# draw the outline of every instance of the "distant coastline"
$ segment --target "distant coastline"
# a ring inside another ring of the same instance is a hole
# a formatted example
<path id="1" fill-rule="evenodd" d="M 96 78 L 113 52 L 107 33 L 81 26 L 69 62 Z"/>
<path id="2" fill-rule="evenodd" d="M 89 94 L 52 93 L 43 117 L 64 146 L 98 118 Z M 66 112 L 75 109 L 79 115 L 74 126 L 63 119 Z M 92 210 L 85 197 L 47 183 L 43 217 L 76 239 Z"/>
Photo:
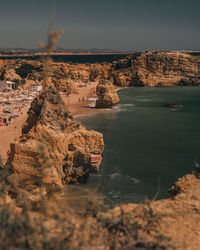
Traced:
<path id="1" fill-rule="evenodd" d="M 39 56 L 43 56 L 52 55 L 50 56 L 57 55 L 61 56 L 64 55 L 95 55 L 93 56 L 100 55 L 129 55 L 134 53 L 122 52 L 96 52 L 98 53 L 90 52 L 54 52 L 50 53 L 42 52 L 34 52 L 36 53 L 32 53 L 16 54 L 2 54 L 1 53 L 0 58 L 9 57 L 22 57 Z"/>
<path id="2" fill-rule="evenodd" d="M 128 53 L 78 53 L 69 53 L 67 52 L 65 53 L 56 52 L 54 53 L 49 54 L 54 62 L 78 63 L 82 64 L 91 63 L 89 64 L 98 63 L 111 63 L 115 60 L 132 54 Z M 38 52 L 40 53 L 26 54 L 13 54 L 11 55 L 7 54 L 1 55 L 0 53 L 0 59 L 1 61 L 10 60 L 16 60 L 20 59 L 29 60 L 34 60 L 32 61 L 39 60 L 43 57 L 48 55 L 47 53 L 43 53 Z"/>

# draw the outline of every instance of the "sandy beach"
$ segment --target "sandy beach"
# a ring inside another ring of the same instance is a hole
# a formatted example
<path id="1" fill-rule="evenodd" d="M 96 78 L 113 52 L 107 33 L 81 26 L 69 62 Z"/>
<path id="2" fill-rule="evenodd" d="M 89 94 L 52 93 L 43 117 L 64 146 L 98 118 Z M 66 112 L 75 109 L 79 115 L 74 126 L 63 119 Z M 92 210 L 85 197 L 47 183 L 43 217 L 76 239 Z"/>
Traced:
<path id="1" fill-rule="evenodd" d="M 95 97 L 95 91 L 97 83 L 91 82 L 91 83 L 84 87 L 77 87 L 78 90 L 78 94 L 71 94 L 70 96 L 62 95 L 63 100 L 66 104 L 67 105 L 69 110 L 74 117 L 91 114 L 104 111 L 104 110 L 100 109 L 90 108 L 88 106 L 87 98 L 91 97 Z M 11 123 L 7 126 L 0 127 L 0 154 L 5 162 L 5 159 L 6 161 L 8 151 L 9 151 L 11 141 L 13 143 L 15 139 L 20 137 L 21 133 L 21 129 L 24 122 L 26 121 L 28 108 L 24 107 L 20 113 L 19 117 L 16 118 L 11 121 Z M 2 107 L 0 111 L 2 112 Z"/>
<path id="2" fill-rule="evenodd" d="M 94 97 L 96 97 L 96 93 L 95 92 L 97 83 L 93 82 L 91 82 L 90 85 L 85 86 L 87 87 L 79 87 L 78 90 L 78 94 L 73 94 L 70 96 L 62 95 L 63 100 L 66 104 L 69 110 L 74 117 L 91 114 L 99 112 L 102 112 L 103 110 L 92 108 L 88 107 L 88 103 L 87 98 Z"/>
<path id="3" fill-rule="evenodd" d="M 12 142 L 21 135 L 21 129 L 23 124 L 26 120 L 27 118 L 27 114 L 28 108 L 24 108 L 22 111 L 22 115 L 21 113 L 20 116 L 16 118 L 7 126 L 0 127 L 0 154 L 4 161 L 7 157 L 7 153 L 10 147 L 10 143 Z"/>

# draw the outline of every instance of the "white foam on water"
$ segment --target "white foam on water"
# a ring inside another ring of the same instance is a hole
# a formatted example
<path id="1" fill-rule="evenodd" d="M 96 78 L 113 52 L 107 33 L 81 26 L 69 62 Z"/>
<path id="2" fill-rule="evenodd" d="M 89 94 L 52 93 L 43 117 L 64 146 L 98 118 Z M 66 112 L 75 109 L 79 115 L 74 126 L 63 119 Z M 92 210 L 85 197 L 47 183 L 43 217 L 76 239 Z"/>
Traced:
<path id="1" fill-rule="evenodd" d="M 131 180 L 133 180 L 135 184 L 139 183 L 141 181 L 133 177 L 131 177 Z"/>
<path id="2" fill-rule="evenodd" d="M 146 102 L 152 101 L 152 99 L 148 99 L 144 98 L 145 99 L 138 99 L 139 101 Z"/>
<path id="3" fill-rule="evenodd" d="M 119 173 L 114 173 L 110 175 L 110 179 L 112 179 L 113 181 L 113 179 L 123 176 Z"/>
<path id="4" fill-rule="evenodd" d="M 120 197 L 121 192 L 113 191 L 111 191 L 107 194 L 109 195 L 114 199 L 116 199 Z"/>
<path id="5" fill-rule="evenodd" d="M 137 105 L 133 104 L 129 103 L 131 104 L 119 104 L 119 106 L 126 107 L 135 107 Z"/>
<path id="6" fill-rule="evenodd" d="M 128 179 L 134 182 L 134 184 L 136 184 L 140 182 L 140 180 L 139 180 L 134 177 L 132 177 L 128 175 L 123 175 L 117 172 L 115 173 L 114 173 L 110 175 L 109 176 L 111 180 L 113 180 L 119 178 Z"/>

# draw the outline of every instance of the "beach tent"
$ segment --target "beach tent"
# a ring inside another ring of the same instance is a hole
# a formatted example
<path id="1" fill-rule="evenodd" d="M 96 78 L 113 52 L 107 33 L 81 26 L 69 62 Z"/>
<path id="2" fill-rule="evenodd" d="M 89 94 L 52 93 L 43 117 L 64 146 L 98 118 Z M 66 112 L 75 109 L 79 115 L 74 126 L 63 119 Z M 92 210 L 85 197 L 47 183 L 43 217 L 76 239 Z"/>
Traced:
<path id="1" fill-rule="evenodd" d="M 31 100 L 35 97 L 30 96 L 25 98 L 28 100 Z"/>
<path id="2" fill-rule="evenodd" d="M 12 117 L 19 116 L 19 112 L 15 111 L 14 110 L 11 114 Z"/>
<path id="3" fill-rule="evenodd" d="M 7 113 L 11 113 L 12 109 L 13 108 L 6 108 L 2 110 L 4 111 L 2 112 Z"/>
<path id="4" fill-rule="evenodd" d="M 88 106 L 88 107 L 93 108 L 97 107 L 96 106 L 96 102 L 97 98 L 87 98 Z"/>
<path id="5" fill-rule="evenodd" d="M 0 102 L 6 102 L 8 100 L 6 99 L 0 99 Z"/>
<path id="6" fill-rule="evenodd" d="M 90 162 L 93 163 L 99 163 L 101 160 L 101 155 L 97 154 L 99 155 L 90 155 Z"/>

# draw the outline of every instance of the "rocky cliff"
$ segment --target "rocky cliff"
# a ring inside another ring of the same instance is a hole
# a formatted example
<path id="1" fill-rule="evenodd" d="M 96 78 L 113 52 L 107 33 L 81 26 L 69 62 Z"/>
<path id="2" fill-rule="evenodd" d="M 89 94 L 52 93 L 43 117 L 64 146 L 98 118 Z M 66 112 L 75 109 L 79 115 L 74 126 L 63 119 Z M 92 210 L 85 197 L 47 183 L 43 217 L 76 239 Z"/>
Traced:
<path id="1" fill-rule="evenodd" d="M 200 56 L 191 54 L 176 52 L 146 52 L 144 53 L 136 53 L 132 55 L 126 57 L 117 61 L 113 65 L 113 78 L 114 84 L 121 86 L 158 86 L 189 85 L 200 85 Z"/>
<path id="2" fill-rule="evenodd" d="M 114 86 L 108 81 L 102 81 L 97 85 L 96 89 L 96 93 L 98 97 L 98 100 L 96 102 L 96 107 L 99 108 L 110 108 L 116 104 L 120 101 Z"/>
<path id="3" fill-rule="evenodd" d="M 200 195 L 200 172 L 188 174 L 179 179 L 169 190 L 169 197 L 166 199 L 155 201 L 145 201 L 144 204 L 126 204 L 117 207 L 105 213 L 98 213 L 98 220 L 104 223 L 108 228 L 112 228 L 111 233 L 114 235 L 116 242 L 114 243 L 117 249 L 125 248 L 126 249 L 196 249 L 200 249 Z"/>
<path id="4" fill-rule="evenodd" d="M 172 86 L 177 85 L 181 86 L 186 85 L 200 85 L 200 56 L 193 54 L 177 52 L 141 52 L 121 58 L 111 64 L 112 63 L 96 64 L 75 64 L 50 62 L 49 66 L 49 70 L 57 83 L 56 87 L 61 90 L 69 88 L 73 91 L 73 84 L 76 82 L 81 82 L 94 81 L 98 82 L 102 81 L 108 81 L 118 86 L 126 87 L 127 86 Z M 25 84 L 29 79 L 41 84 L 44 79 L 44 63 L 39 61 L 12 60 L 0 70 L 0 78 L 3 80 L 16 80 L 19 84 Z"/>
<path id="5" fill-rule="evenodd" d="M 22 129 L 22 136 L 13 143 L 11 144 L 8 162 L 10 174 L 15 175 L 23 185 L 29 183 L 30 179 L 41 178 L 46 185 L 61 187 L 62 188 L 65 183 L 74 183 L 84 181 L 90 174 L 99 170 L 100 162 L 94 163 L 89 162 L 91 154 L 97 154 L 101 155 L 104 148 L 103 136 L 99 133 L 85 128 L 82 124 L 73 119 L 57 91 L 54 87 L 50 87 L 47 91 L 42 92 L 39 96 L 34 99 L 28 112 L 28 118 Z M 34 187 L 32 191 L 34 193 Z"/>
<path id="6" fill-rule="evenodd" d="M 95 81 L 106 80 L 110 78 L 110 68 L 111 64 L 78 64 L 60 63 L 56 63 L 49 60 L 48 69 L 45 67 L 47 67 L 43 61 L 14 60 L 10 60 L 7 64 L 3 65 L 0 70 L 0 80 L 10 80 L 15 81 L 19 86 L 29 87 L 30 84 L 34 83 L 39 84 L 43 84 L 45 80 L 46 71 L 48 71 L 48 76 L 52 78 L 53 83 L 58 90 L 67 90 L 71 93 L 75 93 L 78 91 L 75 87 L 75 83 L 81 83 L 91 81 Z"/>
<path id="7" fill-rule="evenodd" d="M 38 249 L 55 249 L 136 249 L 157 250 L 190 249 L 198 250 L 200 247 L 200 200 L 199 196 L 200 184 L 200 174 L 195 173 L 186 175 L 178 180 L 169 191 L 169 197 L 159 201 L 151 201 L 147 200 L 140 204 L 125 204 L 108 209 L 100 202 L 98 194 L 92 190 L 88 190 L 88 194 L 84 189 L 77 192 L 73 189 L 66 190 L 63 196 L 58 199 L 54 198 L 41 203 L 43 207 L 43 210 L 36 209 L 32 210 L 24 204 L 20 203 L 25 200 L 25 196 L 22 195 L 16 199 L 16 206 L 13 204 L 8 206 L 0 205 L 0 212 L 1 223 L 0 246 L 2 250 L 8 248 L 12 249 L 21 249 L 28 245 L 28 247 L 34 249 L 36 245 Z M 9 202 L 9 197 L 4 196 L 3 203 Z M 9 176 L 7 181 L 11 182 L 9 178 L 13 176 Z M 14 194 L 13 190 L 10 195 Z M 12 241 L 9 240 L 12 236 Z"/>

